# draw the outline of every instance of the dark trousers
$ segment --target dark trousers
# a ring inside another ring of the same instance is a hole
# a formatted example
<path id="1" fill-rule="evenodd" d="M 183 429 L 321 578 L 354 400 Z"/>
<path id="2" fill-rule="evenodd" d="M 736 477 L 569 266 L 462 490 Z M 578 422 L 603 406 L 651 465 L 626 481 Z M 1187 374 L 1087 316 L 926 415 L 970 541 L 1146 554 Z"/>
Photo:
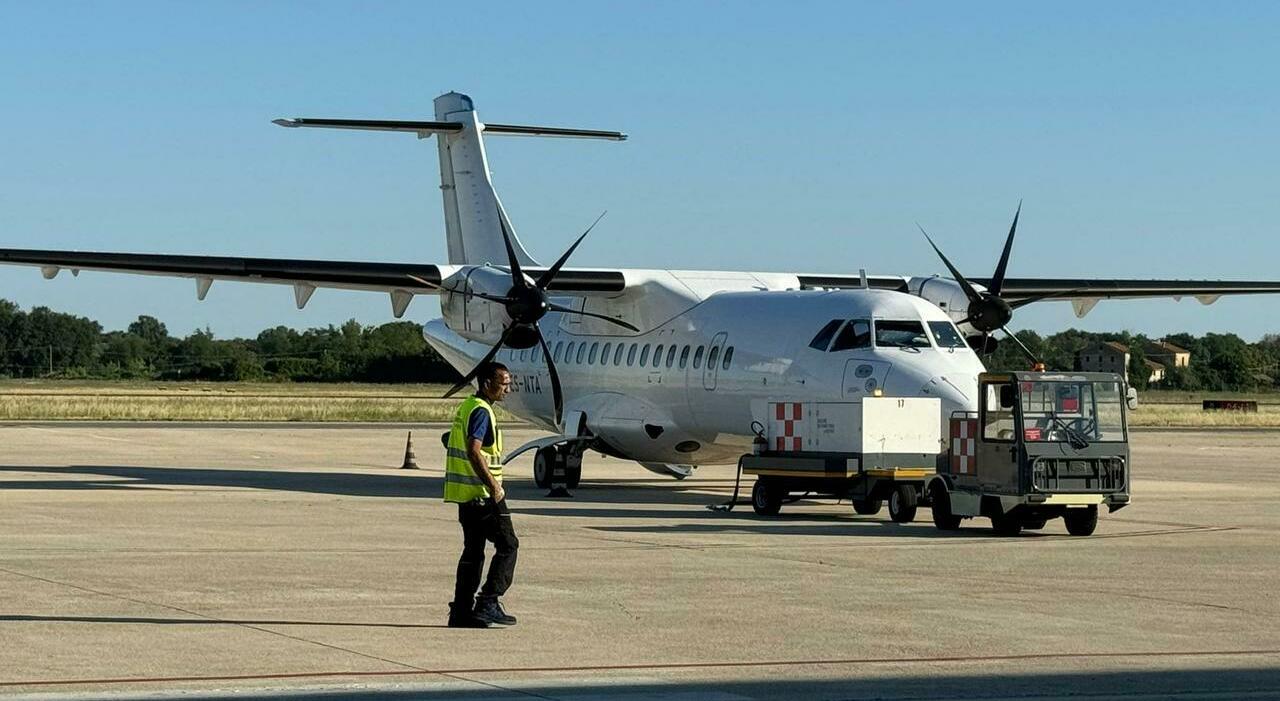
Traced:
<path id="1" fill-rule="evenodd" d="M 473 605 L 484 567 L 486 542 L 492 542 L 495 547 L 487 578 L 479 593 L 480 599 L 496 599 L 505 594 L 513 579 L 519 542 L 514 530 L 510 512 L 505 501 L 495 503 L 490 499 L 459 504 L 459 521 L 463 530 L 464 545 L 457 569 L 454 604 L 469 608 Z"/>

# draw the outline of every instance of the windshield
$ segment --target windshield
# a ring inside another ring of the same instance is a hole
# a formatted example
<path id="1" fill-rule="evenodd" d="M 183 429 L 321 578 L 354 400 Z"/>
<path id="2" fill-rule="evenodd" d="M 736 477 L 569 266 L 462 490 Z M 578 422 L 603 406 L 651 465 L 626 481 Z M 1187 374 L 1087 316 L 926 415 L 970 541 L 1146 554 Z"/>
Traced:
<path id="1" fill-rule="evenodd" d="M 920 321 L 875 320 L 875 345 L 879 347 L 920 348 L 929 348 L 930 344 L 928 338 Z"/>
<path id="2" fill-rule="evenodd" d="M 1025 441 L 1064 442 L 1125 441 L 1125 430 L 1122 407 L 1124 399 L 1121 382 L 1065 382 L 1033 381 L 1022 382 L 1019 388 L 1024 428 Z"/>
<path id="3" fill-rule="evenodd" d="M 962 348 L 968 346 L 954 325 L 947 321 L 929 321 L 928 325 L 933 334 L 937 346 L 941 348 Z"/>

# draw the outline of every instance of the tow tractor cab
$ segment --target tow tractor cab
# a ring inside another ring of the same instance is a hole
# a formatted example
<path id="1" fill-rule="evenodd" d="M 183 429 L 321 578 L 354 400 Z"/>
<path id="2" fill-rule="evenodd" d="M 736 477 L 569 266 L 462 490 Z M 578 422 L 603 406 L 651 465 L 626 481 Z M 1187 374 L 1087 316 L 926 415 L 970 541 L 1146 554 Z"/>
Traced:
<path id="1" fill-rule="evenodd" d="M 950 444 L 939 462 L 938 473 L 924 485 L 936 527 L 946 530 L 958 529 L 962 519 L 979 516 L 990 518 L 995 531 L 1012 536 L 1024 529 L 1041 529 L 1049 519 L 1062 517 L 1071 535 L 1090 535 L 1095 529 L 1101 504 L 1113 512 L 1129 503 L 1129 453 L 1127 439 L 1127 409 L 1136 404 L 1136 395 L 1119 375 L 1108 373 L 1051 373 L 1026 371 L 979 374 L 979 412 L 954 412 L 950 419 Z"/>

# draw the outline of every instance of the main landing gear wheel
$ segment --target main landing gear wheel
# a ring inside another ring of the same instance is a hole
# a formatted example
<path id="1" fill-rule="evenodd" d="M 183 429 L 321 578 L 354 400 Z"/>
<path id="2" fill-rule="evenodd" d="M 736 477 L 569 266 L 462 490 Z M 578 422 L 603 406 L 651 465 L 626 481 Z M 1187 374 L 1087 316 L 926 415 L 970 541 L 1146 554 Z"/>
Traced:
<path id="1" fill-rule="evenodd" d="M 1087 536 L 1092 534 L 1096 528 L 1098 517 L 1097 505 L 1092 505 L 1082 509 L 1067 509 L 1063 517 L 1068 533 L 1074 536 Z"/>
<path id="2" fill-rule="evenodd" d="M 580 456 L 575 459 L 573 456 L 564 456 L 564 472 L 565 486 L 570 489 L 577 489 L 580 483 L 582 471 Z"/>
<path id="3" fill-rule="evenodd" d="M 537 450 L 534 457 L 533 474 L 535 484 L 540 488 L 551 488 L 553 473 L 556 463 L 560 458 L 558 451 L 553 447 L 545 447 Z"/>
<path id="4" fill-rule="evenodd" d="M 756 479 L 752 489 L 752 507 L 756 514 L 767 516 L 776 515 L 780 510 L 784 498 L 781 490 L 762 479 Z"/>
<path id="5" fill-rule="evenodd" d="M 852 503 L 855 512 L 860 515 L 875 515 L 879 513 L 882 507 L 882 499 L 868 499 L 866 500 L 853 500 Z"/>
<path id="6" fill-rule="evenodd" d="M 945 487 L 935 484 L 930 491 L 930 496 L 932 517 L 935 527 L 941 530 L 956 530 L 960 527 L 961 517 L 955 515 L 951 512 L 949 496 Z"/>
<path id="7" fill-rule="evenodd" d="M 892 520 L 899 523 L 909 523 L 913 521 L 917 512 L 917 494 L 915 488 L 908 484 L 899 484 L 890 495 L 888 501 L 889 513 Z"/>

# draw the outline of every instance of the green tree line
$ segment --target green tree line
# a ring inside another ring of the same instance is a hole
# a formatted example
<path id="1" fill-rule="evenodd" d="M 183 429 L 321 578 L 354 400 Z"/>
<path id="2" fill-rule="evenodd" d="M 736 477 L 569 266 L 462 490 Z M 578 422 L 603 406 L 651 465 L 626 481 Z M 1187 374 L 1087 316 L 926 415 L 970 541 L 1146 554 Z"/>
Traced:
<path id="1" fill-rule="evenodd" d="M 299 331 L 282 326 L 262 331 L 253 339 L 216 339 L 209 330 L 198 330 L 182 339 L 171 336 L 163 323 L 151 316 L 141 316 L 124 331 L 104 331 L 98 321 L 37 307 L 25 312 L 12 302 L 0 299 L 0 377 L 52 377 L 91 379 L 140 379 L 238 381 L 389 382 L 455 382 L 460 376 L 423 339 L 420 325 L 408 321 L 366 327 L 353 320 L 340 325 Z"/>
<path id="2" fill-rule="evenodd" d="M 1078 358 L 1081 350 L 1097 342 L 1115 342 L 1128 346 L 1130 354 L 1128 377 L 1131 385 L 1139 389 L 1151 388 L 1193 391 L 1252 391 L 1280 389 L 1280 335 L 1268 334 L 1259 342 L 1249 343 L 1233 334 L 1209 333 L 1199 337 L 1186 333 L 1175 333 L 1156 339 L 1128 332 L 1110 333 L 1094 333 L 1071 329 L 1047 336 L 1031 331 L 1018 331 L 1017 336 L 1049 370 L 1079 370 Z M 1189 367 L 1165 367 L 1165 378 L 1155 383 L 1148 383 L 1151 372 L 1146 363 L 1146 348 L 1152 340 L 1163 340 L 1190 352 Z M 1029 366 L 1030 361 L 1011 339 L 1002 341 L 994 354 L 984 362 L 992 369 L 1021 369 Z"/>

